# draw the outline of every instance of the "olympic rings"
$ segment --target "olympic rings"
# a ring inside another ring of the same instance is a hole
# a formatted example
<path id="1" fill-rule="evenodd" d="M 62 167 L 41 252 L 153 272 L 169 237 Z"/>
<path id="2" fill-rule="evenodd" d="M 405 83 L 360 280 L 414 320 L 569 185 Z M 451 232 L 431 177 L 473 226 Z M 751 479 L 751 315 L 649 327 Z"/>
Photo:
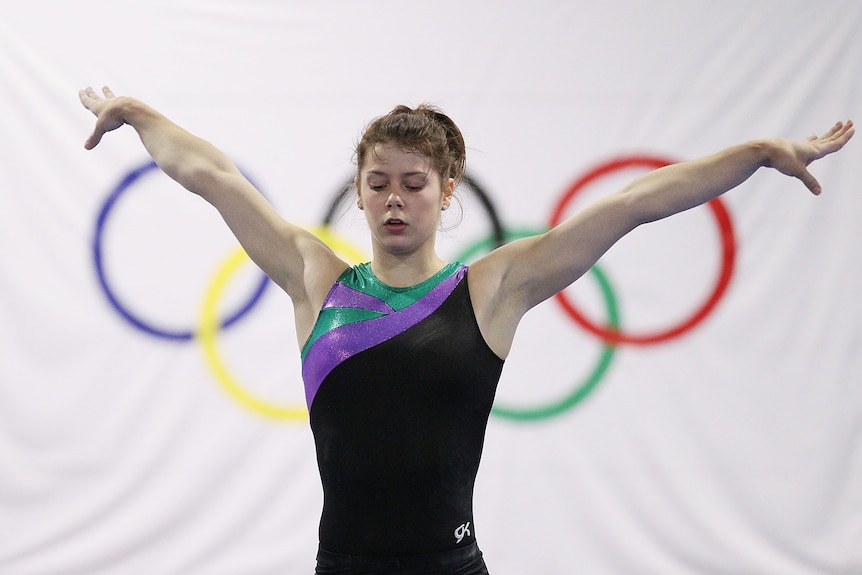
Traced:
<path id="1" fill-rule="evenodd" d="M 615 345 L 605 340 L 603 349 L 593 370 L 583 383 L 576 386 L 572 391 L 562 398 L 537 407 L 518 407 L 493 405 L 491 414 L 512 420 L 529 421 L 550 418 L 570 409 L 582 401 L 593 391 L 608 369 L 615 352 Z M 608 279 L 597 265 L 589 270 L 599 284 L 606 308 L 609 326 L 615 329 L 619 326 L 618 307 Z M 477 252 L 486 251 L 494 247 L 493 238 L 488 238 L 470 246 L 455 259 L 465 262 L 471 259 Z M 529 237 L 542 232 L 523 230 L 504 230 L 506 240 Z"/>
<path id="2" fill-rule="evenodd" d="M 245 391 L 222 361 L 217 344 L 218 322 L 216 318 L 218 302 L 231 277 L 244 265 L 252 262 L 241 246 L 233 253 L 217 271 L 205 295 L 200 313 L 200 321 L 196 335 L 202 345 L 206 361 L 216 379 L 228 395 L 250 410 L 270 418 L 289 420 L 299 420 L 304 421 L 308 419 L 308 412 L 305 404 L 279 406 L 257 398 Z M 309 230 L 351 263 L 359 263 L 366 260 L 364 254 L 336 235 L 327 226 L 320 226 Z"/>
<path id="3" fill-rule="evenodd" d="M 690 330 L 706 318 L 713 310 L 727 289 L 733 272 L 735 260 L 735 242 L 732 223 L 728 211 L 719 197 L 707 203 L 716 221 L 721 235 L 722 256 L 720 272 L 716 283 L 705 302 L 686 319 L 679 323 L 665 329 L 643 334 L 633 334 L 622 332 L 614 326 L 601 327 L 591 322 L 580 313 L 571 302 L 563 290 L 555 296 L 563 308 L 578 324 L 607 342 L 643 345 L 660 343 L 679 336 Z M 629 156 L 610 161 L 600 165 L 586 174 L 571 185 L 556 206 L 550 218 L 550 226 L 555 226 L 562 220 L 565 209 L 571 200 L 590 183 L 619 169 L 629 167 L 660 168 L 675 162 L 663 158 L 650 156 Z"/>
<path id="4" fill-rule="evenodd" d="M 306 405 L 277 405 L 258 398 L 244 389 L 221 359 L 217 339 L 220 330 L 232 326 L 258 303 L 270 282 L 265 274 L 244 304 L 221 320 L 217 316 L 218 303 L 232 276 L 250 260 L 241 247 L 232 253 L 218 269 L 204 295 L 197 327 L 187 330 L 170 330 L 142 320 L 121 301 L 109 283 L 104 264 L 103 247 L 108 217 L 121 196 L 144 175 L 158 168 L 153 161 L 133 170 L 112 190 L 99 212 L 93 243 L 93 254 L 99 283 L 112 307 L 131 325 L 155 337 L 177 341 L 199 340 L 206 362 L 219 384 L 229 396 L 251 411 L 272 418 L 286 420 L 306 420 L 308 416 Z M 494 405 L 492 415 L 519 421 L 532 421 L 554 417 L 574 407 L 592 392 L 606 373 L 615 354 L 617 344 L 624 343 L 643 345 L 658 343 L 679 336 L 693 328 L 711 312 L 725 292 L 731 278 L 735 259 L 735 241 L 729 213 L 719 198 L 707 203 L 721 232 L 722 264 L 718 280 L 706 301 L 685 321 L 664 330 L 643 334 L 630 334 L 620 330 L 616 298 L 605 274 L 598 265 L 589 271 L 599 285 L 606 309 L 606 325 L 596 325 L 582 316 L 562 291 L 555 296 L 564 311 L 581 326 L 601 339 L 603 348 L 590 374 L 563 397 L 535 407 Z M 480 252 L 487 252 L 511 240 L 536 235 L 539 231 L 504 229 L 490 197 L 469 173 L 463 181 L 482 203 L 491 223 L 491 234 L 463 251 L 456 259 L 465 262 Z M 633 167 L 660 168 L 673 162 L 662 158 L 649 156 L 629 156 L 603 163 L 574 182 L 557 203 L 550 219 L 550 226 L 557 226 L 571 200 L 590 183 L 621 168 Z M 350 198 L 352 179 L 336 193 L 322 224 L 310 230 L 348 261 L 355 264 L 366 260 L 365 255 L 348 241 L 335 234 L 330 226 L 340 206 Z"/>
<path id="5" fill-rule="evenodd" d="M 330 226 L 325 224 L 308 229 L 337 253 L 339 253 L 348 263 L 357 264 L 368 261 L 368 256 L 347 241 L 341 238 L 333 232 Z"/>
<path id="6" fill-rule="evenodd" d="M 283 406 L 276 406 L 252 396 L 239 385 L 236 380 L 221 360 L 216 340 L 216 335 L 218 331 L 217 306 L 220 297 L 232 275 L 243 265 L 251 261 L 244 250 L 240 247 L 231 255 L 217 272 L 210 287 L 206 292 L 200 314 L 200 323 L 196 335 L 202 345 L 207 363 L 224 390 L 242 405 L 254 412 L 277 419 L 304 420 L 308 418 L 307 410 L 304 404 Z"/>
<path id="7" fill-rule="evenodd" d="M 152 336 L 169 340 L 188 341 L 192 340 L 195 335 L 194 330 L 173 330 L 161 327 L 145 321 L 132 312 L 127 305 L 123 303 L 114 291 L 109 282 L 105 270 L 103 256 L 103 246 L 107 221 L 110 214 L 120 197 L 145 174 L 157 169 L 156 162 L 150 162 L 131 171 L 110 194 L 101 208 L 97 220 L 93 245 L 93 252 L 98 281 L 113 308 L 127 321 L 133 326 Z M 263 295 L 270 282 L 266 275 L 262 274 L 262 277 L 248 301 L 237 310 L 230 314 L 219 324 L 223 329 L 231 326 L 248 313 Z"/>

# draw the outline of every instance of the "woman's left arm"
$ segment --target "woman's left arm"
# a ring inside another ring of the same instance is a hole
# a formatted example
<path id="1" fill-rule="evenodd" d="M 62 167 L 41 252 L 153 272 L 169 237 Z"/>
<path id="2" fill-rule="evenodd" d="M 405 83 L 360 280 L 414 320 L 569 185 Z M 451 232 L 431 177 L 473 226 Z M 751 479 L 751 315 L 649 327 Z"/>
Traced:
<path id="1" fill-rule="evenodd" d="M 479 267 L 485 267 L 483 274 L 492 279 L 498 298 L 496 305 L 514 306 L 509 313 L 517 316 L 565 288 L 586 272 L 614 243 L 639 225 L 661 219 L 703 204 L 717 197 L 747 180 L 761 167 L 771 167 L 784 174 L 800 179 L 813 194 L 820 195 L 820 185 L 807 168 L 813 161 L 840 150 L 852 137 L 854 130 L 852 121 L 837 123 L 823 136 L 813 136 L 805 140 L 771 139 L 753 141 L 731 147 L 702 158 L 670 165 L 653 171 L 634 180 L 621 190 L 594 203 L 544 234 L 511 243 L 488 255 Z"/>

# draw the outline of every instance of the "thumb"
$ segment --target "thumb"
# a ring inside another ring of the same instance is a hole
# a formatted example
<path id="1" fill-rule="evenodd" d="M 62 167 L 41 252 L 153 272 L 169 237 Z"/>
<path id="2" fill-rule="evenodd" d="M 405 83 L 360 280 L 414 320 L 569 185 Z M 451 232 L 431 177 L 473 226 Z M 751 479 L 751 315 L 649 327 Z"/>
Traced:
<path id="1" fill-rule="evenodd" d="M 98 144 L 101 139 L 101 135 L 97 135 L 94 131 L 87 139 L 84 144 L 84 148 L 87 150 L 92 150 Z"/>
<path id="2" fill-rule="evenodd" d="M 106 132 L 97 122 L 97 124 L 94 130 L 84 143 L 84 148 L 87 150 L 91 150 L 97 146 Z"/>
<path id="3" fill-rule="evenodd" d="M 815 195 L 820 195 L 822 189 L 818 181 L 808 170 L 803 168 L 801 172 L 797 176 L 808 189 Z"/>

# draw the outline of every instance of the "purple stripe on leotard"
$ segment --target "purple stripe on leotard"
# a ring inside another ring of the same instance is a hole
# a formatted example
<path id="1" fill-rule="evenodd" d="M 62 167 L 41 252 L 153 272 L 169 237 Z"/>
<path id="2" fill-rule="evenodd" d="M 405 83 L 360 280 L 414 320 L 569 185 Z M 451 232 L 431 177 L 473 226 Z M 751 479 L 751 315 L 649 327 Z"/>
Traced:
<path id="1" fill-rule="evenodd" d="M 315 396 L 325 378 L 338 364 L 359 353 L 383 342 L 405 331 L 429 316 L 444 302 L 464 276 L 466 269 L 464 268 L 442 281 L 424 296 L 413 304 L 401 310 L 376 318 L 335 328 L 318 338 L 306 355 L 302 367 L 302 374 L 305 385 L 307 404 L 310 411 Z"/>
<path id="2" fill-rule="evenodd" d="M 323 308 L 341 307 L 348 308 L 357 308 L 370 310 L 388 314 L 394 310 L 384 301 L 374 296 L 362 292 L 348 286 L 340 282 L 336 282 L 329 294 Z"/>

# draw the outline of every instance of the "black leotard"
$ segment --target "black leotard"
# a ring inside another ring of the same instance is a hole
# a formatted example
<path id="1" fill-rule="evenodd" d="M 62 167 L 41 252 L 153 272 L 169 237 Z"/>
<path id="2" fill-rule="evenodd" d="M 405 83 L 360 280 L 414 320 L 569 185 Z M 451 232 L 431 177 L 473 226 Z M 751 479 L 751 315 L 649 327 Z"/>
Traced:
<path id="1" fill-rule="evenodd" d="M 427 281 L 409 288 L 391 288 L 375 278 L 368 263 L 348 269 L 331 288 L 313 332 L 303 349 L 303 376 L 325 499 L 319 533 L 321 549 L 337 553 L 377 557 L 435 553 L 465 547 L 476 542 L 472 508 L 473 487 L 481 455 L 485 431 L 503 361 L 490 350 L 479 331 L 467 286 L 467 266 L 452 263 Z"/>

